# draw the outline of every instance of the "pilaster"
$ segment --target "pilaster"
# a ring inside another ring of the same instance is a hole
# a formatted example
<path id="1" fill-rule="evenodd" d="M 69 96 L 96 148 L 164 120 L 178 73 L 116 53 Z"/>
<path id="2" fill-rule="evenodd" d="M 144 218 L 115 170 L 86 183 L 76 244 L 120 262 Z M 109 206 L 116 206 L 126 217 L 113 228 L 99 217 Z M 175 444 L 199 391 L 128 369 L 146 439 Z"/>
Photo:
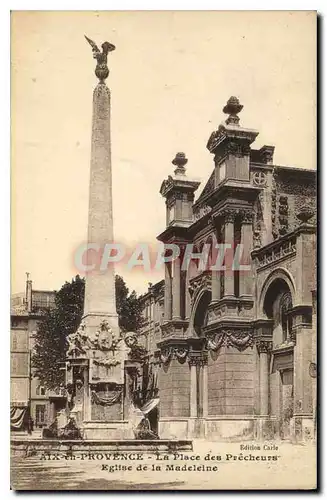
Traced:
<path id="1" fill-rule="evenodd" d="M 165 266 L 165 276 L 164 297 L 164 320 L 169 322 L 172 318 L 172 288 L 171 263 L 166 261 Z"/>
<path id="2" fill-rule="evenodd" d="M 180 257 L 177 257 L 173 262 L 173 319 L 176 320 L 181 319 L 181 266 Z"/>
<path id="3" fill-rule="evenodd" d="M 272 342 L 265 340 L 260 340 L 256 343 L 259 355 L 259 372 L 260 402 L 260 416 L 268 416 L 269 412 L 269 357 L 271 352 L 272 346 Z"/>
<path id="4" fill-rule="evenodd" d="M 234 289 L 234 272 L 233 268 L 234 248 L 234 215 L 232 211 L 226 211 L 224 215 L 224 244 L 230 245 L 225 253 L 225 268 L 223 272 L 224 286 L 224 297 L 231 298 L 235 296 Z"/>
<path id="5" fill-rule="evenodd" d="M 303 223 L 296 229 L 296 253 L 299 264 L 296 275 L 296 288 L 297 292 L 296 301 L 297 304 L 311 304 L 312 299 L 311 292 L 316 282 L 316 234 L 316 227 L 307 223 Z"/>
<path id="6" fill-rule="evenodd" d="M 258 362 L 259 362 L 258 372 L 259 376 L 259 399 L 259 414 L 256 420 L 256 427 L 255 434 L 258 439 L 269 439 L 273 438 L 275 430 L 273 420 L 270 415 L 269 403 L 270 389 L 269 378 L 270 380 L 270 368 L 269 370 L 272 347 L 272 327 L 273 325 L 271 320 L 260 320 L 255 322 L 255 328 L 256 346 L 259 358 Z"/>
<path id="7" fill-rule="evenodd" d="M 249 269 L 240 269 L 240 285 L 239 287 L 240 297 L 247 299 L 252 299 L 254 294 L 253 284 L 254 278 L 253 271 L 251 265 L 251 254 L 253 243 L 253 212 L 248 210 L 241 212 L 241 243 L 242 253 L 240 263 L 243 266 L 249 266 Z"/>
<path id="8" fill-rule="evenodd" d="M 197 371 L 198 359 L 195 357 L 190 357 L 189 359 L 190 373 L 190 417 L 197 417 Z"/>
<path id="9" fill-rule="evenodd" d="M 296 441 L 300 441 L 314 438 L 313 404 L 312 379 L 310 371 L 310 366 L 312 362 L 312 310 L 311 306 L 296 306 L 291 310 L 292 320 L 292 338 L 295 343 L 294 350 L 294 401 L 293 424 L 293 436 Z"/>

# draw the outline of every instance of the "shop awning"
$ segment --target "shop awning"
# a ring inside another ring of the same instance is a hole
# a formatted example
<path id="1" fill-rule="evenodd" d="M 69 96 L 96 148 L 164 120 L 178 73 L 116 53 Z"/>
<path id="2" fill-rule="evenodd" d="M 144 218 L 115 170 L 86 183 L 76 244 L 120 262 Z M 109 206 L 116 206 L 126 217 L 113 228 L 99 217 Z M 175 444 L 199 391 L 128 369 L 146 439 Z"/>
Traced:
<path id="1" fill-rule="evenodd" d="M 25 415 L 27 410 L 27 406 L 25 407 L 20 407 L 12 406 L 10 412 L 10 420 L 11 428 L 14 430 L 20 430 L 23 424 Z"/>

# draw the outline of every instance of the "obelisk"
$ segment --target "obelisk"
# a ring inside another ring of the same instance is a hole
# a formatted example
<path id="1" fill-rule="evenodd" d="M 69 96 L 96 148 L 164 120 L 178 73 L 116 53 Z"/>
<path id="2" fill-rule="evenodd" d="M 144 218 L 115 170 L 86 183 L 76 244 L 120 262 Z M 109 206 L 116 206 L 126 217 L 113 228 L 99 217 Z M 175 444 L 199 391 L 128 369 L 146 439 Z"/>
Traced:
<path id="1" fill-rule="evenodd" d="M 101 270 L 99 258 L 95 268 L 86 274 L 84 312 L 81 324 L 76 332 L 69 335 L 66 368 L 66 386 L 70 399 L 69 411 L 85 439 L 102 439 L 121 438 L 126 435 L 126 427 L 128 423 L 124 418 L 125 409 L 124 402 L 124 363 L 126 356 L 126 347 L 119 330 L 115 298 L 115 275 L 113 265 Z M 93 98 L 92 134 L 89 194 L 88 233 L 88 249 L 95 249 L 98 256 L 113 239 L 112 184 L 110 123 L 110 92 L 104 81 L 109 75 L 107 64 L 107 54 L 115 49 L 114 45 L 104 42 L 100 51 L 94 42 L 86 37 L 92 47 L 94 57 L 97 61 L 95 73 L 99 81 L 94 90 Z M 94 253 L 89 250 L 87 256 L 87 264 L 92 264 Z"/>
<path id="2" fill-rule="evenodd" d="M 109 74 L 107 63 L 107 56 L 109 52 L 114 50 L 115 46 L 107 42 L 102 44 L 102 53 L 91 40 L 86 37 L 93 49 L 93 55 L 97 62 L 95 73 L 99 81 L 93 92 L 93 106 L 90 173 L 88 225 L 88 249 L 87 260 L 93 263 L 95 255 L 92 246 L 99 248 L 97 262 L 95 269 L 86 274 L 84 313 L 83 318 L 86 329 L 86 333 L 92 336 L 104 319 L 113 331 L 117 335 L 118 323 L 118 318 L 116 310 L 115 291 L 115 277 L 114 268 L 112 264 L 104 270 L 100 270 L 100 258 L 106 244 L 113 241 L 112 181 L 110 117 L 110 91 L 105 82 Z"/>

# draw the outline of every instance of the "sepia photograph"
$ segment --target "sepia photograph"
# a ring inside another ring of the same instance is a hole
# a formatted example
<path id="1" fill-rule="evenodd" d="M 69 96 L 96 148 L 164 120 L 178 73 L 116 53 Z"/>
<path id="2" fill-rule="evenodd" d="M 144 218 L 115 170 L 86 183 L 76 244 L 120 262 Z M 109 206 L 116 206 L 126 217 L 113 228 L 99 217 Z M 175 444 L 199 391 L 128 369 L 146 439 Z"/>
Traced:
<path id="1" fill-rule="evenodd" d="M 11 268 L 10 325 L 10 489 L 20 491 L 317 490 L 317 260 L 317 11 L 298 11 L 28 11 L 11 11 Z"/>

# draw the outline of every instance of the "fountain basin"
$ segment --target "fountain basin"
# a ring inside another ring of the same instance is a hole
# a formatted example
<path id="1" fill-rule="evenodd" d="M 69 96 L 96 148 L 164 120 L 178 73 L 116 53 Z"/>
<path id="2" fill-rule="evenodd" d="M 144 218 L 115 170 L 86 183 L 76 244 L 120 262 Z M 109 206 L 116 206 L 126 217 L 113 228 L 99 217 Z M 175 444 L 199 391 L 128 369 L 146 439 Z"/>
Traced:
<path id="1" fill-rule="evenodd" d="M 11 452 L 13 456 L 18 456 L 23 457 L 35 455 L 41 456 L 43 454 L 60 455 L 63 459 L 71 454 L 80 457 L 84 454 L 93 453 L 115 452 L 121 454 L 127 452 L 134 452 L 173 453 L 180 451 L 193 451 L 193 444 L 191 440 L 167 440 L 163 439 L 153 440 L 137 440 L 133 439 L 117 440 L 73 440 L 47 439 L 37 439 L 15 438 L 11 440 Z"/>

